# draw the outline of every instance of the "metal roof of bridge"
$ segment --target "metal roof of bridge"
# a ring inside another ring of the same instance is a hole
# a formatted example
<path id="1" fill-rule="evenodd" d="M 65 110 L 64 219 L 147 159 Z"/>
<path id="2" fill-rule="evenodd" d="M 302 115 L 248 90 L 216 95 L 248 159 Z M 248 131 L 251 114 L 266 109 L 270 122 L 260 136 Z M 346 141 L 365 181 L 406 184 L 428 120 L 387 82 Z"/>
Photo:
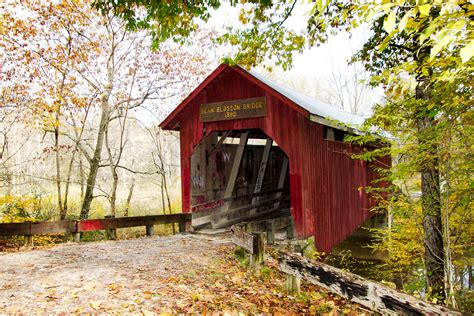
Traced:
<path id="1" fill-rule="evenodd" d="M 279 84 L 252 70 L 246 70 L 240 66 L 239 67 L 254 77 L 278 92 L 294 102 L 312 114 L 323 118 L 340 122 L 350 126 L 356 126 L 364 124 L 364 117 L 350 113 L 325 102 L 313 98 L 291 89 L 283 85 Z"/>

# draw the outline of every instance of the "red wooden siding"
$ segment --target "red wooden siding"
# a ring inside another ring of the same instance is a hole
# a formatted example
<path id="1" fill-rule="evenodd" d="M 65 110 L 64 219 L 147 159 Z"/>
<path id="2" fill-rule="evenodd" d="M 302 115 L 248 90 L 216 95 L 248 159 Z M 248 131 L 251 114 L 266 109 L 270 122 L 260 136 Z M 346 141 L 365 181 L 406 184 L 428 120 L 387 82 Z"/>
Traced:
<path id="1" fill-rule="evenodd" d="M 375 177 L 373 172 L 363 162 L 351 159 L 350 154 L 353 149 L 351 145 L 333 141 L 325 141 L 323 135 L 323 126 L 309 120 L 307 112 L 301 108 L 297 110 L 294 105 L 289 106 L 288 101 L 275 95 L 275 92 L 249 78 L 239 69 L 228 67 L 216 76 L 189 99 L 186 100 L 186 104 L 174 118 L 169 118 L 161 125 L 171 130 L 179 122 L 181 146 L 181 171 L 183 212 L 190 212 L 190 160 L 194 148 L 202 139 L 204 135 L 215 131 L 260 129 L 273 139 L 287 155 L 289 159 L 291 210 L 298 238 L 314 235 L 316 246 L 323 251 L 330 251 L 333 246 L 347 237 L 369 217 L 369 199 L 363 190 L 359 190 L 367 185 L 369 180 Z M 255 97 L 267 97 L 267 117 L 203 123 L 199 122 L 199 104 L 206 103 L 242 99 Z"/>

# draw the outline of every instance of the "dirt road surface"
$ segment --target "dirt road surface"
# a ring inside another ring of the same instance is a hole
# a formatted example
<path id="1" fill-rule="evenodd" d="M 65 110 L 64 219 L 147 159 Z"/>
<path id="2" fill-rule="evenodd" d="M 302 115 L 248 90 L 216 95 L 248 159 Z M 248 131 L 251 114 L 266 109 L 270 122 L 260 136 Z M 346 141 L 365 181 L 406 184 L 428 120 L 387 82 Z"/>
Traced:
<path id="1" fill-rule="evenodd" d="M 356 306 L 317 288 L 308 285 L 304 287 L 304 292 L 294 297 L 286 295 L 284 288 L 284 276 L 274 268 L 264 270 L 259 277 L 245 269 L 243 262 L 234 258 L 232 246 L 227 238 L 185 234 L 165 237 L 152 237 L 129 240 L 107 241 L 77 244 L 62 244 L 49 249 L 27 251 L 15 253 L 0 253 L 0 314 L 21 312 L 26 314 L 67 313 L 125 313 L 151 315 L 155 313 L 217 312 L 238 313 L 287 313 L 342 312 L 357 315 L 362 311 Z"/>

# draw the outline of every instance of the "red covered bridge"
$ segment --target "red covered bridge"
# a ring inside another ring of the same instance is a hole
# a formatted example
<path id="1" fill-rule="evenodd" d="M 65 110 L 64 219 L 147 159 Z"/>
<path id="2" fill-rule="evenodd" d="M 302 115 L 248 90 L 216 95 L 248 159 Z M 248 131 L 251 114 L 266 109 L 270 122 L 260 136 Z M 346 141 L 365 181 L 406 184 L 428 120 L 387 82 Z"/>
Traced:
<path id="1" fill-rule="evenodd" d="M 214 70 L 161 124 L 162 129 L 180 131 L 182 198 L 183 212 L 193 212 L 193 226 L 223 227 L 244 220 L 278 215 L 290 211 L 295 224 L 295 230 L 297 238 L 305 238 L 314 235 L 316 246 L 323 251 L 330 251 L 332 247 L 346 238 L 370 217 L 371 201 L 363 189 L 378 176 L 366 162 L 352 159 L 350 154 L 361 149 L 341 141 L 345 134 L 356 132 L 350 127 L 364 122 L 362 118 L 300 94 L 274 83 L 258 74 L 236 66 L 223 65 Z"/>

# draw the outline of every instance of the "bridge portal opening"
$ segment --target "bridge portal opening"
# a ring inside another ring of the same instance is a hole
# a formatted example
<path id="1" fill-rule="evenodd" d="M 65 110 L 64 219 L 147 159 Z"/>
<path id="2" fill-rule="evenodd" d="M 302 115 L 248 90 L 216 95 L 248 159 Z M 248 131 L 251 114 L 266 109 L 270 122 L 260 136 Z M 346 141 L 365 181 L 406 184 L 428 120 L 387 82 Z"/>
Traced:
<path id="1" fill-rule="evenodd" d="M 290 216 L 290 198 L 289 159 L 277 143 L 260 130 L 237 130 L 214 132 L 207 135 L 194 149 L 191 159 L 190 185 L 191 189 L 191 209 L 193 216 L 192 224 L 194 228 L 224 228 L 239 222 L 261 220 Z"/>

